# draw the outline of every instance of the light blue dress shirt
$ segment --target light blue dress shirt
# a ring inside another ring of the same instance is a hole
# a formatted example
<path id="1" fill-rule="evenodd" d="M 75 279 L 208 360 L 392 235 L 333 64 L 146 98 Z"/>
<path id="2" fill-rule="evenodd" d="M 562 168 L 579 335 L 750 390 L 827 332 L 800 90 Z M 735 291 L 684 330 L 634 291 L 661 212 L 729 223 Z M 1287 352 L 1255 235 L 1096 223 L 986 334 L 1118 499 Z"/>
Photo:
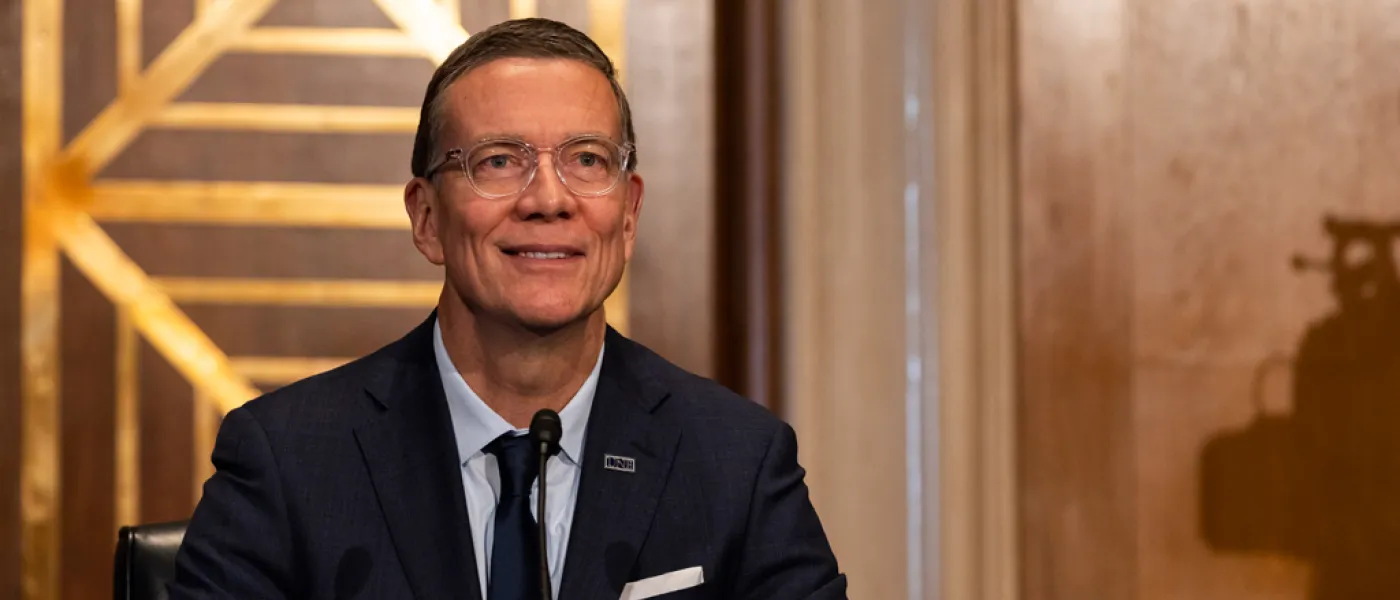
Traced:
<path id="1" fill-rule="evenodd" d="M 469 387 L 452 362 L 443 343 L 440 324 L 434 323 L 434 350 L 449 409 L 457 445 L 482 594 L 486 597 L 493 536 L 494 514 L 501 490 L 496 458 L 483 450 L 491 441 L 508 432 L 526 433 L 528 429 L 516 429 L 496 413 Z M 560 413 L 562 424 L 561 452 L 550 459 L 547 468 L 548 497 L 547 502 L 548 547 L 547 552 L 554 595 L 558 597 L 571 525 L 576 502 L 586 427 L 597 387 L 603 354 L 602 350 L 588 378 Z M 531 492 L 531 510 L 537 520 L 535 493 L 539 485 L 537 480 Z"/>

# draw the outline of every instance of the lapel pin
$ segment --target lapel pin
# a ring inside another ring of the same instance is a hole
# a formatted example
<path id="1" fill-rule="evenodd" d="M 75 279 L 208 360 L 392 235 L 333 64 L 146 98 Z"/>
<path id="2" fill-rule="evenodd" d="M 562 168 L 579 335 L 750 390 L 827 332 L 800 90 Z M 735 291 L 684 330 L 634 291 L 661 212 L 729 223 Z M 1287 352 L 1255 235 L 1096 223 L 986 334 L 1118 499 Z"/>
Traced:
<path id="1" fill-rule="evenodd" d="M 605 469 L 629 473 L 635 473 L 636 467 L 636 463 L 635 458 L 610 455 L 605 455 Z"/>

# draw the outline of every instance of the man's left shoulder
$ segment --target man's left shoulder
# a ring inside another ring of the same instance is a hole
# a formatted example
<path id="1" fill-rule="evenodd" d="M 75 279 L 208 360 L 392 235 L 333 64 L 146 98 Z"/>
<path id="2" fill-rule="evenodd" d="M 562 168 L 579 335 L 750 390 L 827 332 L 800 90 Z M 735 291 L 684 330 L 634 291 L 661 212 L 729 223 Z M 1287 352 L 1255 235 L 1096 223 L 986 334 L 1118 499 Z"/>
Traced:
<path id="1" fill-rule="evenodd" d="M 684 432 L 718 435 L 722 437 L 743 436 L 770 440 L 781 430 L 789 426 L 767 408 L 711 379 L 687 370 L 634 341 L 627 340 L 627 353 L 633 368 L 647 377 L 664 390 L 666 398 L 656 409 L 657 415 L 680 425 Z"/>

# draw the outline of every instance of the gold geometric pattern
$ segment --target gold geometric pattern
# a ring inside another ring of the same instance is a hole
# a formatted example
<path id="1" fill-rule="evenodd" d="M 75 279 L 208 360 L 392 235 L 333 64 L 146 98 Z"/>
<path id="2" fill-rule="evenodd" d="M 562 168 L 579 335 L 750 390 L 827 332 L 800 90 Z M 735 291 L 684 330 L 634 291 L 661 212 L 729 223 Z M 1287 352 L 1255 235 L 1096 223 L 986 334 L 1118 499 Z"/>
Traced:
<path id="1" fill-rule="evenodd" d="M 294 182 L 97 181 L 96 176 L 144 130 L 156 128 L 299 132 L 412 132 L 418 110 L 399 107 L 174 102 L 219 56 L 229 52 L 372 56 L 419 56 L 438 63 L 468 35 L 461 25 L 457 0 L 373 0 L 396 28 L 332 28 L 255 26 L 276 0 L 196 0 L 195 18 L 143 70 L 141 66 L 141 0 L 116 0 L 117 95 L 66 146 L 62 144 L 63 3 L 57 0 L 23 0 L 21 46 L 24 239 L 21 268 L 23 462 L 21 477 L 22 597 L 47 600 L 59 596 L 60 418 L 58 363 L 60 252 L 115 306 L 117 317 L 116 516 L 127 523 L 138 515 L 139 400 L 135 382 L 139 338 L 146 340 L 195 390 L 195 450 L 207 455 L 218 416 L 259 394 L 255 384 L 278 385 L 338 365 L 349 358 L 228 357 L 179 307 L 201 303 L 432 307 L 440 285 L 378 281 L 152 278 L 118 246 L 97 222 L 163 222 L 394 229 L 407 228 L 397 186 Z M 622 70 L 625 0 L 589 0 L 590 33 Z M 626 331 L 626 281 L 608 302 L 609 321 Z M 510 0 L 511 18 L 537 14 L 534 1 Z"/>

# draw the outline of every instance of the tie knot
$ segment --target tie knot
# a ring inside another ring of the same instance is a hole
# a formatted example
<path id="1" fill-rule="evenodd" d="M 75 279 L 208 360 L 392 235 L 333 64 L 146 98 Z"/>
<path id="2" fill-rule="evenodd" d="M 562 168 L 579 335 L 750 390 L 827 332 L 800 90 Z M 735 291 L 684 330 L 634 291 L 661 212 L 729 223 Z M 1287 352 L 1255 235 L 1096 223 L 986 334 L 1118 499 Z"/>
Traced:
<path id="1" fill-rule="evenodd" d="M 531 484 L 538 474 L 537 454 L 528 436 L 518 436 L 507 432 L 486 446 L 486 451 L 496 457 L 502 486 L 502 498 L 520 496 L 528 496 Z"/>

